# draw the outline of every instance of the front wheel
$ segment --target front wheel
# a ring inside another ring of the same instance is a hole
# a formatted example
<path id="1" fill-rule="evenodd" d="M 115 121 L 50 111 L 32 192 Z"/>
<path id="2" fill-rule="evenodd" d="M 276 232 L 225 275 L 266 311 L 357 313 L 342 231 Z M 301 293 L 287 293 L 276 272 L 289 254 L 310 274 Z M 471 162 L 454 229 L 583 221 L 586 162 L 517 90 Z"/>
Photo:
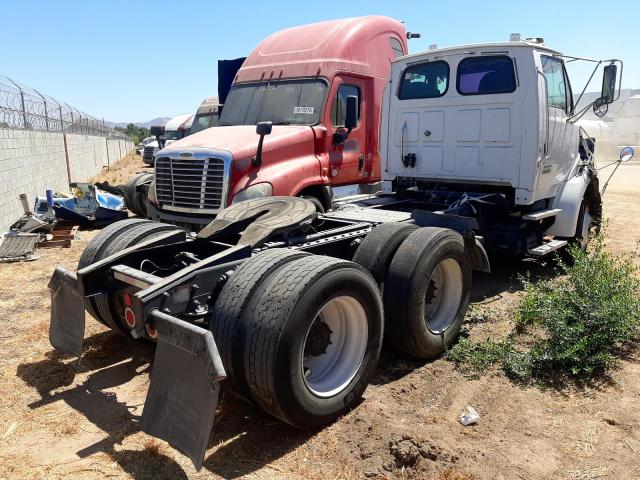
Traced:
<path id="1" fill-rule="evenodd" d="M 382 304 L 376 283 L 367 271 L 354 263 L 327 257 L 313 256 L 295 260 L 283 265 L 256 290 L 246 310 L 250 315 L 244 319 L 248 326 L 247 345 L 245 349 L 245 370 L 253 398 L 264 410 L 294 426 L 302 428 L 314 428 L 330 422 L 356 404 L 367 386 L 375 368 L 382 344 L 383 330 Z"/>

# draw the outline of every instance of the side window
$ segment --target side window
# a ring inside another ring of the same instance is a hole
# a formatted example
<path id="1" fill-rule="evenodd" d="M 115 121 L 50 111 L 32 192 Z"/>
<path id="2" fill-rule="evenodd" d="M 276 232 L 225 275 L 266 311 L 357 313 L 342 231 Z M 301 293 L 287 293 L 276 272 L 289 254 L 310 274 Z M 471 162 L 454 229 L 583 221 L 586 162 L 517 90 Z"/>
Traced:
<path id="1" fill-rule="evenodd" d="M 334 127 L 344 127 L 346 115 L 346 100 L 348 96 L 356 96 L 358 100 L 357 118 L 359 121 L 360 115 L 360 92 L 359 88 L 353 85 L 343 84 L 339 86 L 332 108 L 331 121 Z"/>
<path id="2" fill-rule="evenodd" d="M 490 56 L 468 57 L 459 62 L 457 73 L 457 91 L 462 95 L 473 95 L 492 94 L 511 93 L 515 91 L 516 87 L 516 82 L 513 61 L 509 56 L 500 55 L 502 56 Z"/>
<path id="3" fill-rule="evenodd" d="M 390 37 L 390 39 L 391 47 L 394 53 L 394 58 L 397 58 L 404 55 L 403 47 L 401 43 L 398 39 L 394 37 Z"/>
<path id="4" fill-rule="evenodd" d="M 568 112 L 568 104 L 567 85 L 565 79 L 565 75 L 562 61 L 556 58 L 547 56 L 541 56 L 543 72 L 546 78 L 548 101 L 549 106 L 559 108 Z"/>
<path id="5" fill-rule="evenodd" d="M 433 62 L 422 63 L 409 66 L 404 70 L 398 92 L 398 98 L 402 100 L 408 99 L 431 98 L 435 98 L 443 96 L 448 89 L 450 69 L 448 63 L 443 61 L 435 61 Z"/>

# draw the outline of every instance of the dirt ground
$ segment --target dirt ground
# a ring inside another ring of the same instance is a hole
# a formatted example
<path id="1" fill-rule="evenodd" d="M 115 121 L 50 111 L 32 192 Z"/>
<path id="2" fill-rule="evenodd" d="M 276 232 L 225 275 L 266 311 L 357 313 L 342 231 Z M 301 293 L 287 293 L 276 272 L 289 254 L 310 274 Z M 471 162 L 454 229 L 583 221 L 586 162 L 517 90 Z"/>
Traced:
<path id="1" fill-rule="evenodd" d="M 39 250 L 40 260 L 30 263 L 0 265 L 0 346 L 0 479 L 37 478 L 242 478 L 431 478 L 443 480 L 482 479 L 640 479 L 640 352 L 631 352 L 608 377 L 588 385 L 547 388 L 514 384 L 497 370 L 473 380 L 442 358 L 425 364 L 384 349 L 378 371 L 361 404 L 329 427 L 317 432 L 301 432 L 280 423 L 254 407 L 224 393 L 203 470 L 196 472 L 188 459 L 161 442 L 142 433 L 138 423 L 148 384 L 153 348 L 113 334 L 88 318 L 85 352 L 80 362 L 54 352 L 48 341 L 49 304 L 48 279 L 56 264 L 74 269 L 81 252 L 95 232 L 83 232 L 70 249 Z M 474 275 L 473 300 L 486 319 L 471 327 L 471 337 L 503 337 L 511 328 L 512 314 L 519 296 L 518 274 L 528 270 L 534 275 L 553 275 L 552 267 L 539 262 L 503 262 L 494 263 L 494 273 Z M 608 247 L 615 252 L 632 251 L 640 239 L 640 161 L 623 165 L 605 196 L 605 214 L 609 218 Z M 117 183 L 142 167 L 140 157 L 130 156 L 114 171 L 100 177 Z M 479 424 L 466 428 L 456 421 L 466 405 L 474 406 L 481 416 Z"/>

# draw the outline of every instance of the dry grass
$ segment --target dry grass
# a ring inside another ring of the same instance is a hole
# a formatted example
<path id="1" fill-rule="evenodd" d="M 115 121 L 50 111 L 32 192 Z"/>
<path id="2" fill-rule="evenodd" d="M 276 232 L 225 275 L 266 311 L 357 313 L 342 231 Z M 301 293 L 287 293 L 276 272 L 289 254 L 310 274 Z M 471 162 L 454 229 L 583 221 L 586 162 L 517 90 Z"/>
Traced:
<path id="1" fill-rule="evenodd" d="M 637 432 L 637 399 L 640 388 L 640 360 L 623 362 L 615 388 L 583 393 L 560 394 L 516 387 L 497 374 L 468 382 L 443 359 L 425 364 L 386 352 L 389 359 L 383 362 L 363 404 L 343 418 L 319 432 L 303 432 L 287 426 L 234 398 L 224 396 L 203 470 L 197 473 L 187 458 L 165 444 L 140 432 L 139 418 L 148 386 L 152 348 L 109 333 L 99 323 L 87 318 L 85 350 L 81 361 L 54 353 L 47 339 L 50 302 L 47 284 L 55 264 L 74 270 L 82 250 L 97 232 L 84 230 L 70 248 L 37 250 L 41 258 L 33 263 L 0 264 L 0 398 L 0 479 L 103 479 L 208 478 L 362 479 L 365 472 L 382 479 L 476 480 L 491 478 L 565 478 L 569 479 L 634 478 L 640 442 Z M 390 458 L 389 437 L 407 432 L 414 438 L 425 438 L 438 447 L 438 457 L 423 473 L 408 467 L 387 471 L 382 468 Z M 509 322 L 509 304 L 518 294 L 507 289 L 514 271 L 506 268 L 482 279 L 481 291 L 495 300 L 485 306 L 492 315 L 474 327 L 487 337 L 501 333 L 501 322 Z M 143 168 L 141 158 L 132 153 L 96 178 L 118 185 Z M 635 208 L 631 205 L 626 216 L 610 229 L 613 239 L 632 249 L 640 228 Z M 482 415 L 480 424 L 472 428 L 461 427 L 456 419 L 466 404 L 475 406 Z M 616 200 L 616 188 L 609 188 L 617 210 L 631 204 L 624 198 Z M 370 445 L 370 456 L 362 458 L 360 445 Z M 630 190 L 640 178 L 640 167 L 636 176 L 630 178 Z"/>
<path id="2" fill-rule="evenodd" d="M 136 155 L 135 150 L 131 150 L 127 155 L 117 162 L 112 165 L 109 170 L 105 170 L 89 180 L 92 183 L 98 181 L 105 182 L 105 181 L 112 185 L 117 185 L 124 184 L 133 175 L 140 172 L 150 170 L 150 167 L 143 163 L 141 155 Z"/>

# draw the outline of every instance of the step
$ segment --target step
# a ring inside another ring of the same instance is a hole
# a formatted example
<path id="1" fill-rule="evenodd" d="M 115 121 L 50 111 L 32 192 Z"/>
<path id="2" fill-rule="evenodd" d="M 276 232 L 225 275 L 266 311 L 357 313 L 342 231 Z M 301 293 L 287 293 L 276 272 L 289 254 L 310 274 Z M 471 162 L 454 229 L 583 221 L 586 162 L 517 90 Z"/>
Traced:
<path id="1" fill-rule="evenodd" d="M 555 216 L 560 213 L 562 209 L 557 208 L 555 209 L 551 209 L 543 210 L 523 215 L 522 218 L 523 220 L 532 221 L 538 221 L 550 217 Z"/>
<path id="2" fill-rule="evenodd" d="M 554 239 L 554 240 L 545 241 L 543 244 L 536 247 L 528 251 L 528 255 L 536 257 L 543 257 L 567 245 L 568 242 L 565 240 L 558 240 Z"/>

